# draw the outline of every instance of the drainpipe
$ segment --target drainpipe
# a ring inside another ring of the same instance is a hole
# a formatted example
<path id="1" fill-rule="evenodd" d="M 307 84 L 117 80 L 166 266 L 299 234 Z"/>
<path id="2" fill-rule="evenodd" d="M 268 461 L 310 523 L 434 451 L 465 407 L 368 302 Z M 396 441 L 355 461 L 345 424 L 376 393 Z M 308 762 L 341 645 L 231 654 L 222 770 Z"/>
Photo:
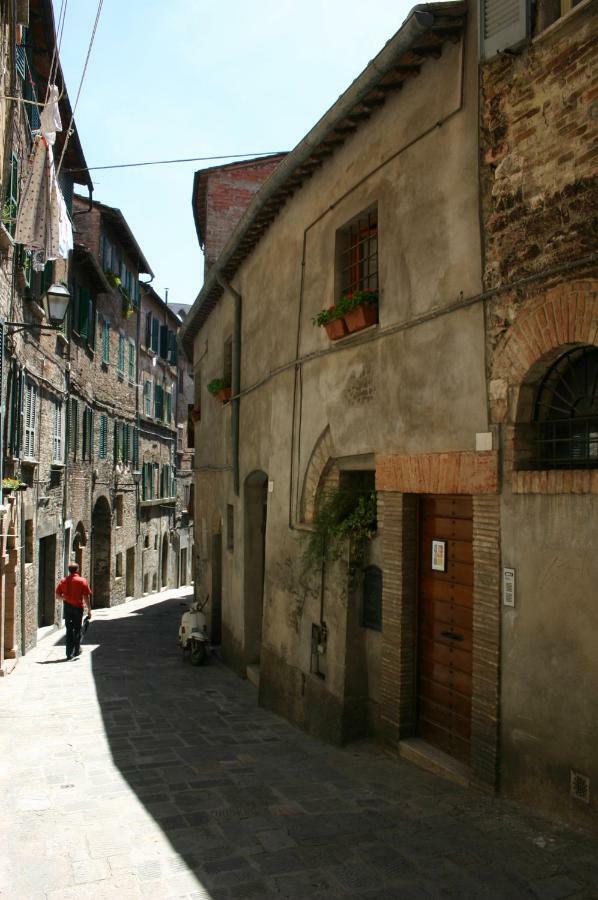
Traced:
<path id="1" fill-rule="evenodd" d="M 232 397 L 231 422 L 233 485 L 235 495 L 239 497 L 239 451 L 240 389 L 241 351 L 242 301 L 242 295 L 237 291 L 226 281 L 222 275 L 218 274 L 217 279 L 221 287 L 229 292 L 233 298 L 234 304 L 234 314 L 232 348 L 232 367 L 231 390 Z"/>

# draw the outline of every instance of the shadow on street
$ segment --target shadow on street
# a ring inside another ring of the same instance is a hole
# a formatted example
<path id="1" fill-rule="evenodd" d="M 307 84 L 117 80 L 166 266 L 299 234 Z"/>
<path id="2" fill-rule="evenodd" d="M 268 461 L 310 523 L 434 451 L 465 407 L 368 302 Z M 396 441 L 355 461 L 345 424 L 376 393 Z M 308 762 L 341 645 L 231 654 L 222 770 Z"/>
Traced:
<path id="1" fill-rule="evenodd" d="M 296 898 L 302 900 L 359 897 L 381 900 L 402 897 L 531 897 L 536 884 L 560 879 L 575 897 L 588 896 L 590 866 L 584 874 L 583 859 L 591 859 L 591 842 L 527 815 L 509 803 L 454 786 L 401 761 L 392 760 L 366 745 L 339 751 L 305 735 L 281 719 L 257 707 L 256 691 L 215 660 L 200 669 L 183 663 L 177 640 L 182 595 L 115 618 L 94 618 L 87 635 L 99 705 L 113 761 L 139 801 L 167 837 L 183 865 L 195 873 L 199 898 Z M 167 879 L 159 857 L 147 861 L 145 874 Z"/>

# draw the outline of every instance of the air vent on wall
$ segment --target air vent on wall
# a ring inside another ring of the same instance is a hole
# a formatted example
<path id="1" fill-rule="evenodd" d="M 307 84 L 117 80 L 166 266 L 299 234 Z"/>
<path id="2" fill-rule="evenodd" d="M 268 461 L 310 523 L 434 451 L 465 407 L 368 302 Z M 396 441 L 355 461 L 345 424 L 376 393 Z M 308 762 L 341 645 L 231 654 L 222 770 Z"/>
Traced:
<path id="1" fill-rule="evenodd" d="M 589 777 L 577 772 L 571 770 L 570 775 L 570 793 L 573 798 L 589 805 L 590 799 L 590 781 Z"/>

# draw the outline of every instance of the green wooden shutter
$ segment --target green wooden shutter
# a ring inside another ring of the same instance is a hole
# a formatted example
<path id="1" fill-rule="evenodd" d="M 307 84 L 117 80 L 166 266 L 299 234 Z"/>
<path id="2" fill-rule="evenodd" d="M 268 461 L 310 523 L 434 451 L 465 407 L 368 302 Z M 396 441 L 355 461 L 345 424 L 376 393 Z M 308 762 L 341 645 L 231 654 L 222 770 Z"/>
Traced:
<path id="1" fill-rule="evenodd" d="M 168 362 L 172 364 L 172 365 L 176 365 L 177 361 L 177 348 L 176 333 L 172 331 L 168 331 Z"/>
<path id="2" fill-rule="evenodd" d="M 151 349 L 157 353 L 159 349 L 159 333 L 160 329 L 159 322 L 156 318 L 153 317 L 151 327 L 152 327 L 151 344 Z"/>
<path id="3" fill-rule="evenodd" d="M 146 312 L 145 329 L 145 345 L 148 350 L 151 346 L 152 332 L 152 317 L 151 312 Z"/>
<path id="4" fill-rule="evenodd" d="M 119 334 L 118 355 L 118 363 L 117 368 L 119 374 L 124 374 L 124 368 L 125 346 L 125 339 L 123 334 Z"/>
<path id="5" fill-rule="evenodd" d="M 110 348 L 110 324 L 108 320 L 104 320 L 103 324 L 102 335 L 102 360 L 105 364 L 109 364 Z"/>
<path id="6" fill-rule="evenodd" d="M 159 354 L 162 358 L 166 360 L 168 356 L 168 329 L 166 325 L 162 325 L 160 328 L 160 335 Z"/>
<path id="7" fill-rule="evenodd" d="M 132 430 L 133 434 L 133 467 L 136 472 L 139 466 L 139 433 L 137 427 L 134 426 Z"/>
<path id="8" fill-rule="evenodd" d="M 128 363 L 128 377 L 129 381 L 134 382 L 135 378 L 135 346 L 133 342 L 129 342 Z"/>

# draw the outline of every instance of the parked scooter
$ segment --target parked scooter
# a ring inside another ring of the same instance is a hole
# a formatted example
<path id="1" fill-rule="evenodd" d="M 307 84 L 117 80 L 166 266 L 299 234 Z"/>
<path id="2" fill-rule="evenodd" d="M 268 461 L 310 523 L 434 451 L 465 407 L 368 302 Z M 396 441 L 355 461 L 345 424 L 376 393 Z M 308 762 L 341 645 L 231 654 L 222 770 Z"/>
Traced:
<path id="1" fill-rule="evenodd" d="M 183 652 L 184 660 L 188 656 L 192 664 L 198 666 L 204 664 L 208 661 L 210 653 L 210 644 L 207 632 L 206 619 L 203 610 L 209 601 L 209 593 L 203 602 L 195 601 L 189 605 L 180 604 L 187 607 L 187 611 L 183 613 L 179 630 L 179 644 Z"/>

